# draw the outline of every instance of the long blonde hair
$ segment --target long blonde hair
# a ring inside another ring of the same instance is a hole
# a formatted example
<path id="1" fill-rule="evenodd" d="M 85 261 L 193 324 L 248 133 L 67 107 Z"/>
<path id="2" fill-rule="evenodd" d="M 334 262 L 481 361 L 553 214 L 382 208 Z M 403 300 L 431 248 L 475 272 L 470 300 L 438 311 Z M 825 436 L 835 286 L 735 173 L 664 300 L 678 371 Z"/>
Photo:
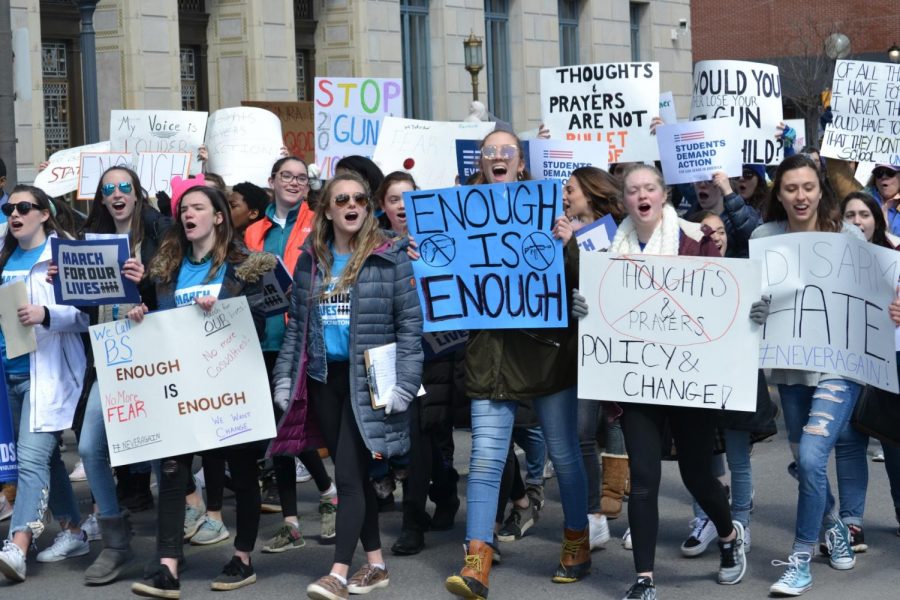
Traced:
<path id="1" fill-rule="evenodd" d="M 348 291 L 355 283 L 365 261 L 387 238 L 380 228 L 374 213 L 374 206 L 368 185 L 361 177 L 351 171 L 336 176 L 329 180 L 322 192 L 321 200 L 316 207 L 312 236 L 312 247 L 320 266 L 325 284 L 320 293 L 324 297 Z M 333 289 L 327 292 L 328 284 L 332 278 L 331 274 L 334 261 L 331 246 L 334 236 L 333 222 L 326 217 L 326 209 L 331 206 L 334 187 L 339 183 L 345 181 L 356 182 L 365 193 L 367 198 L 365 218 L 362 227 L 350 240 L 352 255 Z"/>

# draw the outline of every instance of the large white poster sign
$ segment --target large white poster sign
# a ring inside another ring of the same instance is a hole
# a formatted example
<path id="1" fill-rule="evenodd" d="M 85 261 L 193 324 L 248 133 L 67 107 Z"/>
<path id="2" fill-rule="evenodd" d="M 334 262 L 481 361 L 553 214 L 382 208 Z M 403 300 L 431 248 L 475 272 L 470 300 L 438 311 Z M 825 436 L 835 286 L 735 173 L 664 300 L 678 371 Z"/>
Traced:
<path id="1" fill-rule="evenodd" d="M 186 152 L 146 152 L 138 155 L 137 160 L 136 171 L 143 187 L 147 192 L 149 196 L 156 196 L 157 192 L 164 192 L 170 196 L 172 195 L 171 180 L 176 175 L 184 178 L 188 178 L 191 161 L 191 154 Z"/>
<path id="2" fill-rule="evenodd" d="M 656 130 L 663 173 L 667 185 L 673 185 L 711 180 L 714 172 L 723 171 L 730 177 L 739 177 L 742 172 L 742 153 L 737 118 L 723 118 L 698 121 L 691 121 L 660 126 Z"/>
<path id="3" fill-rule="evenodd" d="M 570 176 L 572 171 L 580 167 L 593 166 L 604 170 L 608 169 L 608 144 L 601 142 L 588 142 L 560 140 L 534 139 L 529 141 L 529 171 L 534 179 L 558 179 L 564 183 Z"/>
<path id="4" fill-rule="evenodd" d="M 280 158 L 283 142 L 280 118 L 270 111 L 254 107 L 233 107 L 216 111 L 210 116 L 207 130 L 206 143 L 209 153 L 209 171 L 220 174 L 228 185 L 249 181 L 263 188 L 269 187 L 268 181 L 273 164 Z"/>
<path id="5" fill-rule="evenodd" d="M 420 189 L 438 189 L 453 186 L 457 175 L 457 165 L 455 159 L 455 139 L 480 140 L 494 129 L 495 124 L 491 122 L 443 122 L 416 120 L 387 116 L 382 123 L 377 145 L 371 158 L 385 174 L 398 170 L 406 171 L 412 175 Z"/>
<path id="6" fill-rule="evenodd" d="M 759 347 L 759 327 L 748 320 L 751 303 L 760 297 L 760 269 L 758 263 L 749 260 L 701 257 L 629 255 L 587 252 L 580 255 L 580 288 L 588 303 L 589 313 L 579 324 L 579 352 L 578 397 L 587 399 L 687 407 L 755 411 L 757 379 L 756 354 Z"/>
<path id="7" fill-rule="evenodd" d="M 826 128 L 821 151 L 823 156 L 852 161 L 866 161 L 900 166 L 900 66 L 889 63 L 843 60 L 836 63 L 832 87 L 831 106 L 834 120 Z"/>
<path id="8" fill-rule="evenodd" d="M 47 167 L 36 175 L 34 185 L 42 190 L 52 197 L 62 196 L 78 189 L 78 184 L 80 168 L 80 155 L 84 152 L 97 152 L 104 153 L 110 151 L 110 141 L 105 141 L 88 145 L 60 150 L 52 154 L 49 158 Z"/>
<path id="9" fill-rule="evenodd" d="M 165 110 L 112 110 L 110 120 L 110 142 L 112 150 L 136 154 L 144 152 L 187 152 L 196 157 L 200 145 L 204 144 L 204 135 L 206 128 L 208 112 Z M 195 161 L 191 172 L 195 174 L 200 172 L 200 162 Z"/>
<path id="10" fill-rule="evenodd" d="M 894 327 L 888 315 L 888 307 L 894 297 L 900 257 L 897 252 L 838 233 L 798 233 L 750 240 L 750 257 L 762 261 L 764 293 L 772 294 L 769 318 L 764 328 L 759 357 L 759 368 L 801 370 L 828 373 L 857 380 L 893 392 L 898 391 L 894 341 Z"/>
<path id="11" fill-rule="evenodd" d="M 81 152 L 79 156 L 79 166 L 77 184 L 77 199 L 90 200 L 95 197 L 98 185 L 103 174 L 107 169 L 113 166 L 124 166 L 130 168 L 134 168 L 134 157 L 131 153 L 119 152 Z"/>
<path id="12" fill-rule="evenodd" d="M 739 61 L 713 60 L 697 62 L 694 67 L 693 86 L 690 120 L 711 119 L 732 116 L 737 117 L 741 131 L 744 164 L 779 164 L 783 157 L 782 141 L 775 138 L 777 127 L 783 119 L 781 82 L 778 68 L 767 64 Z"/>
<path id="13" fill-rule="evenodd" d="M 571 66 L 546 69 L 540 71 L 541 113 L 543 121 L 553 139 L 575 140 L 591 142 L 602 141 L 608 143 L 608 163 L 653 161 L 658 159 L 658 149 L 650 130 L 650 120 L 659 114 L 659 63 L 648 63 L 615 63 Z"/>
<path id="14" fill-rule="evenodd" d="M 177 455 L 271 438 L 275 435 L 273 407 L 264 363 L 257 335 L 246 299 L 240 297 L 217 302 L 208 314 L 194 305 L 150 314 L 139 324 L 124 320 L 91 326 L 90 335 L 96 363 L 102 409 L 113 466 Z"/>

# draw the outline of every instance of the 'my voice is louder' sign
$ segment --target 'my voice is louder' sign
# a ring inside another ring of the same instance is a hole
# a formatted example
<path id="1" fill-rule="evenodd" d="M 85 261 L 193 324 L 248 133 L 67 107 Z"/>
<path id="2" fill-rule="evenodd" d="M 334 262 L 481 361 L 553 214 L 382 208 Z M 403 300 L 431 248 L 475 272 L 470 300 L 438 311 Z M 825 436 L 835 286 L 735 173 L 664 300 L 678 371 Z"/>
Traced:
<path id="1" fill-rule="evenodd" d="M 566 289 L 563 267 L 563 245 L 551 233 L 555 217 L 562 213 L 561 190 L 558 182 L 531 181 L 506 184 L 495 184 L 403 193 L 410 232 L 416 239 L 421 258 L 413 263 L 418 292 L 424 315 L 424 332 L 462 329 L 487 329 L 565 327 L 568 321 Z"/>

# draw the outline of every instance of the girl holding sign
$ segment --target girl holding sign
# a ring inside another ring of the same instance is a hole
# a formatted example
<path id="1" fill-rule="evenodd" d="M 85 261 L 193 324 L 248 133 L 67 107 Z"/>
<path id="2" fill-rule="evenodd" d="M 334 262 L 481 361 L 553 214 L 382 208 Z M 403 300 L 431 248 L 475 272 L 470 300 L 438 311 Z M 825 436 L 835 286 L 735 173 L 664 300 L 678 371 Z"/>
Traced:
<path id="1" fill-rule="evenodd" d="M 793 547 L 787 562 L 777 561 L 773 563 L 787 567 L 780 579 L 769 588 L 772 594 L 798 596 L 813 586 L 810 565 L 824 520 L 830 565 L 839 570 L 851 569 L 855 563 L 849 529 L 833 512 L 827 469 L 829 456 L 850 418 L 861 390 L 859 383 L 834 374 L 782 369 L 774 369 L 769 381 L 778 385 L 788 437 L 797 462 L 800 485 Z M 814 162 L 804 155 L 794 155 L 785 159 L 778 167 L 766 212 L 766 222 L 753 233 L 751 239 L 786 233 L 807 232 L 841 232 L 863 239 L 858 227 L 842 221 L 835 200 L 825 187 Z"/>
<path id="2" fill-rule="evenodd" d="M 371 460 L 402 456 L 410 450 L 408 409 L 420 386 L 422 363 L 422 318 L 410 263 L 405 253 L 388 240 L 377 224 L 367 184 L 355 173 L 335 175 L 326 186 L 316 210 L 313 231 L 296 263 L 288 323 L 283 344 L 273 371 L 275 403 L 286 410 L 269 454 L 295 454 L 301 449 L 316 448 L 322 437 L 334 462 L 338 494 L 335 556 L 329 573 L 307 587 L 308 597 L 323 600 L 346 598 L 348 593 L 363 594 L 390 584 L 380 543 L 377 497 L 368 477 Z M 385 393 L 386 405 L 374 407 L 368 383 L 365 355 L 366 350 L 396 343 L 396 385 Z M 367 561 L 351 578 L 349 570 L 355 549 L 361 540 Z"/>
<path id="3" fill-rule="evenodd" d="M 57 235 L 67 236 L 55 219 L 55 206 L 45 192 L 32 186 L 18 185 L 2 208 L 10 223 L 0 253 L 0 275 L 4 286 L 23 281 L 27 295 L 26 303 L 19 307 L 16 315 L 3 315 L 4 319 L 17 319 L 22 326 L 30 327 L 36 343 L 36 349 L 26 354 L 9 357 L 9 340 L 1 336 L 7 391 L 17 437 L 18 471 L 17 497 L 11 519 L 10 534 L 0 553 L 0 572 L 11 581 L 24 581 L 26 573 L 26 554 L 31 544 L 44 530 L 43 517 L 48 506 L 63 528 L 51 546 L 38 554 L 38 562 L 53 562 L 89 553 L 90 549 L 85 533 L 79 527 L 79 510 L 58 445 L 61 432 L 72 426 L 85 369 L 85 353 L 79 333 L 88 331 L 88 316 L 74 307 L 55 304 L 53 285 L 47 282 L 47 272 L 51 257 L 51 245 L 47 240 Z M 14 329 L 10 326 L 4 328 L 7 334 Z"/>
<path id="4" fill-rule="evenodd" d="M 185 191 L 175 209 L 178 219 L 166 235 L 149 268 L 150 279 L 155 283 L 155 297 L 149 301 L 155 309 L 168 309 L 195 304 L 208 313 L 219 299 L 247 296 L 258 333 L 264 328 L 261 286 L 262 276 L 275 266 L 275 258 L 266 253 L 250 253 L 235 235 L 231 222 L 229 206 L 223 193 L 206 186 L 194 186 Z M 135 594 L 147 597 L 178 598 L 180 593 L 177 565 L 183 554 L 185 510 L 185 496 L 191 476 L 192 454 L 162 459 L 159 487 L 157 549 L 161 564 L 142 581 L 131 586 Z M 233 590 L 255 582 L 256 576 L 250 558 L 258 533 L 260 506 L 257 461 L 260 455 L 258 444 L 252 442 L 230 446 L 209 452 L 227 460 L 236 499 L 236 531 L 234 555 L 211 585 L 212 590 Z M 128 317 L 140 323 L 149 307 L 145 304 L 128 311 Z"/>

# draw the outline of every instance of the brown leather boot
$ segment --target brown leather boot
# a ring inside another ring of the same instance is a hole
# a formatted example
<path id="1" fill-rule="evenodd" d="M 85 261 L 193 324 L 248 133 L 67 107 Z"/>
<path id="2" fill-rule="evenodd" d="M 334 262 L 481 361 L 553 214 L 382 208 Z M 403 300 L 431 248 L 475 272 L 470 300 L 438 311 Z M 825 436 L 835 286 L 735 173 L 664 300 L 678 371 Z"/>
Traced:
<path id="1" fill-rule="evenodd" d="M 445 586 L 450 593 L 460 597 L 472 600 L 487 600 L 489 576 L 493 558 L 493 549 L 486 541 L 471 540 L 466 550 L 465 565 L 458 575 L 454 575 L 446 579 Z"/>
<path id="2" fill-rule="evenodd" d="M 602 463 L 602 481 L 601 512 L 609 519 L 615 519 L 621 515 L 623 499 L 629 488 L 629 465 L 627 455 L 617 455 L 602 453 L 601 457 Z"/>
<path id="3" fill-rule="evenodd" d="M 551 580 L 555 583 L 571 583 L 579 580 L 589 574 L 591 565 L 589 534 L 589 527 L 582 530 L 564 529 L 564 534 L 560 559 L 560 564 Z"/>

